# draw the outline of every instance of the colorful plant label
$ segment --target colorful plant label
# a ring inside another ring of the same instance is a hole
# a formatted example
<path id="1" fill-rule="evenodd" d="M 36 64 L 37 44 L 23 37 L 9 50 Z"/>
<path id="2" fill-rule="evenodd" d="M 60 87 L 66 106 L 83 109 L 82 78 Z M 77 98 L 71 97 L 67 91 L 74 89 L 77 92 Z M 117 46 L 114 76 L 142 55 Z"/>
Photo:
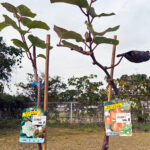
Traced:
<path id="1" fill-rule="evenodd" d="M 106 134 L 108 136 L 132 136 L 132 132 L 131 115 L 131 107 L 130 102 L 126 101 L 112 101 L 108 102 L 105 102 L 104 109 L 105 124 Z"/>
<path id="2" fill-rule="evenodd" d="M 37 106 L 36 107 L 28 108 L 24 109 L 22 114 L 21 129 L 20 133 L 20 137 L 19 141 L 23 143 L 44 143 L 44 139 L 46 128 L 46 111 L 42 110 Z"/>

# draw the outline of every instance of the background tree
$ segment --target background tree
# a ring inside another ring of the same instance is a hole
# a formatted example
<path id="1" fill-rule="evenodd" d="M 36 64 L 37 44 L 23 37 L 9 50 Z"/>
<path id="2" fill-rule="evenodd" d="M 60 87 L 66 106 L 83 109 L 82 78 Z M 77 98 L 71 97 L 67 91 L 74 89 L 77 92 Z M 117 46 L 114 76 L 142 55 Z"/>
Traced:
<path id="1" fill-rule="evenodd" d="M 50 0 L 52 4 L 53 3 L 56 3 L 61 2 L 71 4 L 77 6 L 81 11 L 86 18 L 85 24 L 87 28 L 87 31 L 83 34 L 85 35 L 83 39 L 82 35 L 76 32 L 65 29 L 61 27 L 59 27 L 55 25 L 54 28 L 55 32 L 56 32 L 60 39 L 58 44 L 57 45 L 57 46 L 62 47 L 66 47 L 70 49 L 80 53 L 87 56 L 90 56 L 93 62 L 94 63 L 92 64 L 97 66 L 104 71 L 108 79 L 108 82 L 111 86 L 115 92 L 116 96 L 118 94 L 118 90 L 107 69 L 111 67 L 106 67 L 99 62 L 96 58 L 95 55 L 95 51 L 97 47 L 101 44 L 111 44 L 116 45 L 120 42 L 118 40 L 105 37 L 104 36 L 106 33 L 118 30 L 119 28 L 119 26 L 111 27 L 101 32 L 99 32 L 95 31 L 93 24 L 94 19 L 97 18 L 115 15 L 116 14 L 112 13 L 107 14 L 105 13 L 97 14 L 93 6 L 92 5 L 97 1 L 95 0 L 90 0 L 88 4 L 88 1 L 86 0 Z M 108 149 L 108 145 L 109 137 L 105 135 L 103 144 L 102 149 L 102 150 L 106 150 Z M 77 42 L 73 43 L 72 43 L 69 41 L 67 40 L 75 40 Z M 120 61 L 122 58 L 121 56 L 121 58 Z"/>
<path id="2" fill-rule="evenodd" d="M 17 66 L 21 67 L 20 65 L 23 55 L 23 51 L 20 49 L 18 49 L 12 46 L 7 46 L 5 42 L 4 42 L 2 37 L 0 37 L 0 93 L 3 93 L 4 87 L 3 83 L 5 82 L 9 82 L 11 77 L 11 73 L 12 73 L 15 66 Z"/>
<path id="3" fill-rule="evenodd" d="M 93 105 L 97 105 L 99 101 L 101 101 L 100 97 L 100 93 L 101 87 L 103 84 L 102 82 L 91 81 L 97 77 L 97 75 L 89 75 L 91 76 L 86 76 L 75 78 L 75 77 L 68 79 L 68 85 L 72 87 L 76 90 L 76 95 L 74 97 L 75 100 L 80 102 L 86 105 L 86 106 Z"/>
<path id="4" fill-rule="evenodd" d="M 33 19 L 36 15 L 36 14 L 32 12 L 29 8 L 22 4 L 18 6 L 17 7 L 9 3 L 1 3 L 2 6 L 9 12 L 13 14 L 14 18 L 14 20 L 8 16 L 4 14 L 3 17 L 4 17 L 4 21 L 0 23 L 0 31 L 8 26 L 10 26 L 14 28 L 19 34 L 21 38 L 21 40 L 17 39 L 12 39 L 12 43 L 13 42 L 15 46 L 22 48 L 25 52 L 27 57 L 30 61 L 32 65 L 34 73 L 34 79 L 35 81 L 39 81 L 38 74 L 37 63 L 37 57 L 41 57 L 45 58 L 46 57 L 42 54 L 36 54 L 36 47 L 42 48 L 42 49 L 46 48 L 46 46 L 45 42 L 38 37 L 32 34 L 31 33 L 33 29 L 41 29 L 48 30 L 50 29 L 48 25 L 42 21 L 34 20 Z M 38 97 L 38 105 L 40 102 L 40 95 L 36 97 Z M 40 88 L 38 85 L 38 93 L 40 93 Z"/>
<path id="5" fill-rule="evenodd" d="M 54 77 L 53 78 L 49 77 L 48 84 L 48 101 L 51 102 L 55 102 L 60 100 L 59 94 L 65 89 L 66 89 L 66 84 L 62 82 L 60 77 L 58 76 Z M 33 101 L 35 102 L 36 101 L 37 91 L 37 85 L 32 84 L 34 83 L 34 75 L 29 73 L 27 75 L 27 83 L 20 82 L 20 83 L 16 85 L 18 89 L 18 94 L 20 94 L 24 95 L 28 97 Z M 44 83 L 44 74 L 40 74 L 42 75 L 38 77 L 40 78 L 42 84 L 41 95 L 42 100 L 44 97 L 44 91 L 43 87 Z"/>
<path id="6" fill-rule="evenodd" d="M 149 77 L 145 74 L 138 74 L 134 75 L 123 75 L 118 79 L 116 81 L 119 87 L 120 91 L 120 98 L 123 99 L 132 101 L 135 105 L 133 105 L 134 108 L 137 113 L 136 114 L 139 122 L 141 122 L 145 121 L 148 116 L 148 114 L 144 114 L 143 112 L 143 108 L 141 102 L 141 101 L 145 101 L 148 100 L 150 93 L 150 77 Z"/>

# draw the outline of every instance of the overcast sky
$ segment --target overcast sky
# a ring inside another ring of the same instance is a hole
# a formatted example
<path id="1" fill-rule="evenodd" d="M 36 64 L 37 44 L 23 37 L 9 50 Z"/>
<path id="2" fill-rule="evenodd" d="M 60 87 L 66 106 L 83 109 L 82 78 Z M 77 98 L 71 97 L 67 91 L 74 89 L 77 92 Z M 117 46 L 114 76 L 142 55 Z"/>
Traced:
<path id="1" fill-rule="evenodd" d="M 44 40 L 46 39 L 46 34 L 51 34 L 51 45 L 54 47 L 50 54 L 50 76 L 61 76 L 64 80 L 70 77 L 75 76 L 80 76 L 94 74 L 98 74 L 98 80 L 104 80 L 105 73 L 96 66 L 93 66 L 90 57 L 82 55 L 74 51 L 70 51 L 69 49 L 65 48 L 61 48 L 55 47 L 59 40 L 56 34 L 53 30 L 54 24 L 69 30 L 73 30 L 84 35 L 86 30 L 86 26 L 84 23 L 86 19 L 78 7 L 66 4 L 60 3 L 51 4 L 49 0 L 8 0 L 4 1 L 0 0 L 0 2 L 8 2 L 16 6 L 23 4 L 29 7 L 33 12 L 37 14 L 35 19 L 43 21 L 47 23 L 51 27 L 50 31 L 38 30 L 33 31 L 34 35 L 39 36 Z M 149 17 L 150 13 L 150 9 L 149 0 L 133 0 L 135 1 L 127 0 L 97 0 L 94 6 L 98 14 L 103 12 L 108 13 L 113 12 L 117 14 L 114 16 L 95 19 L 94 23 L 94 27 L 96 31 L 100 32 L 104 30 L 109 27 L 120 25 L 120 29 L 116 32 L 106 34 L 107 37 L 113 38 L 114 35 L 116 35 L 120 42 L 117 48 L 117 54 L 125 52 L 131 50 L 149 50 L 150 46 L 150 40 L 149 36 L 150 32 L 150 21 Z M 115 68 L 114 78 L 117 78 L 124 74 L 128 74 L 129 75 L 138 73 L 150 75 L 150 62 L 138 64 L 131 63 L 124 59 L 119 66 Z M 13 83 L 24 82 L 26 81 L 26 73 L 33 73 L 31 65 L 29 61 L 25 57 L 22 64 L 24 68 L 20 69 L 14 70 L 12 81 Z M 103 64 L 109 66 L 111 61 L 112 45 L 100 45 L 96 51 L 96 56 L 97 60 Z M 10 27 L 9 27 L 0 32 L 0 34 L 8 45 L 12 45 L 11 40 L 12 39 L 17 37 L 20 38 L 17 32 Z M 38 72 L 44 72 L 45 68 L 45 63 L 43 59 L 39 57 L 38 62 Z M 3 21 L 3 17 L 2 14 L 6 14 L 12 16 L 0 5 L 0 21 Z M 45 54 L 45 50 L 39 48 L 36 52 Z M 116 62 L 119 60 L 116 58 Z"/>

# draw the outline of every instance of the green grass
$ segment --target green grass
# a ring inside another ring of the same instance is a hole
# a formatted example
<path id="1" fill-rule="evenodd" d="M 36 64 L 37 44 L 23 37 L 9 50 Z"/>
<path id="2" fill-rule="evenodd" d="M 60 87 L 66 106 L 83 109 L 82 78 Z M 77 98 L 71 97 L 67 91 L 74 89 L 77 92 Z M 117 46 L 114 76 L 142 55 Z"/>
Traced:
<path id="1" fill-rule="evenodd" d="M 97 128 L 103 128 L 104 126 L 105 125 L 101 124 L 96 123 L 98 124 L 93 123 L 89 124 L 81 124 L 75 123 L 77 124 L 73 123 L 75 124 L 65 123 L 48 123 L 47 126 L 53 128 L 62 128 L 75 129 L 79 129 L 92 128 L 90 129 Z"/>
<path id="2" fill-rule="evenodd" d="M 104 131 L 99 128 L 96 129 L 92 128 L 84 128 L 84 130 L 80 130 L 80 128 L 76 129 L 60 128 L 52 128 L 48 127 L 47 130 L 47 150 L 100 150 L 103 142 L 104 132 Z M 133 136 L 129 137 L 110 137 L 109 144 L 109 150 L 150 150 L 150 143 L 149 141 L 150 137 L 150 133 L 134 133 Z M 0 136 L 0 149 L 5 150 L 36 150 L 38 149 L 37 144 L 28 144 L 20 143 L 18 142 L 19 138 L 19 130 L 17 129 L 12 129 L 13 131 L 7 133 L 10 133 L 4 136 Z"/>
<path id="3" fill-rule="evenodd" d="M 57 123 L 49 124 L 48 122 L 47 131 L 47 143 L 48 147 L 47 150 L 97 150 L 101 149 L 102 144 L 104 135 L 104 125 L 100 126 L 99 124 L 79 124 Z M 23 149 L 32 150 L 37 150 L 37 144 L 27 144 L 19 143 L 20 126 L 21 120 L 13 120 L 1 119 L 0 122 L 0 149 L 7 150 L 25 150 Z M 150 136 L 150 132 L 144 132 L 140 133 L 133 133 L 133 136 L 129 137 L 110 137 L 110 139 L 109 146 L 110 146 L 109 150 L 150 150 L 150 141 L 149 143 Z M 133 128 L 139 130 L 146 131 L 150 131 L 150 124 L 147 124 L 138 123 L 134 124 L 133 123 Z"/>
<path id="4" fill-rule="evenodd" d="M 133 129 L 144 131 L 150 131 L 150 124 L 140 123 L 133 123 Z"/>

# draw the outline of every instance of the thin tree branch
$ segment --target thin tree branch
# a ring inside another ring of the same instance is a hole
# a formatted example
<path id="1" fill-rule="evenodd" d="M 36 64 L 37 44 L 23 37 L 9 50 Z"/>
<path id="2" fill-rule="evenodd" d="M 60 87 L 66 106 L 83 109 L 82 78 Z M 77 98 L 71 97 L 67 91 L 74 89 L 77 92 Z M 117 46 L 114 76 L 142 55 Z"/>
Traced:
<path id="1" fill-rule="evenodd" d="M 123 58 L 123 55 L 118 62 L 118 63 L 110 67 L 105 66 L 105 69 L 110 69 L 115 67 L 118 66 Z"/>
<path id="2" fill-rule="evenodd" d="M 29 48 L 29 51 L 31 49 L 33 45 L 32 44 Z"/>
<path id="3" fill-rule="evenodd" d="M 89 48 L 91 47 L 89 46 L 88 46 L 86 42 L 82 42 Z"/>
<path id="4" fill-rule="evenodd" d="M 96 45 L 95 46 L 92 50 L 93 51 L 97 48 L 98 44 Z"/>
<path id="5" fill-rule="evenodd" d="M 79 7 L 82 12 L 85 16 L 87 16 L 87 12 L 86 14 L 85 11 L 80 7 Z"/>
<path id="6" fill-rule="evenodd" d="M 83 51 L 82 47 L 81 49 L 76 49 L 70 46 L 59 44 L 56 45 L 59 47 L 66 47 L 71 49 L 72 50 L 76 51 L 85 55 L 91 55 L 91 52 L 89 51 Z"/>
<path id="7" fill-rule="evenodd" d="M 104 71 L 108 78 L 108 81 L 106 81 L 110 84 L 108 85 L 111 85 L 114 90 L 116 95 L 118 95 L 118 91 L 119 92 L 114 82 L 111 77 L 106 68 L 99 63 L 96 59 L 94 55 L 94 53 L 93 53 L 90 55 L 93 61 L 93 64 L 96 65 Z"/>
<path id="8" fill-rule="evenodd" d="M 94 19 L 94 18 L 93 16 L 90 22 L 92 25 L 92 23 Z"/>
<path id="9" fill-rule="evenodd" d="M 27 56 L 30 61 L 31 59 L 31 63 L 33 60 L 29 50 L 28 46 L 26 42 L 25 37 L 23 34 L 20 34 L 21 38 L 23 42 L 26 46 L 27 47 L 27 51 L 25 51 Z M 21 29 L 21 17 L 19 15 L 17 18 L 19 28 Z M 17 14 L 16 13 L 16 15 L 17 15 Z"/>

